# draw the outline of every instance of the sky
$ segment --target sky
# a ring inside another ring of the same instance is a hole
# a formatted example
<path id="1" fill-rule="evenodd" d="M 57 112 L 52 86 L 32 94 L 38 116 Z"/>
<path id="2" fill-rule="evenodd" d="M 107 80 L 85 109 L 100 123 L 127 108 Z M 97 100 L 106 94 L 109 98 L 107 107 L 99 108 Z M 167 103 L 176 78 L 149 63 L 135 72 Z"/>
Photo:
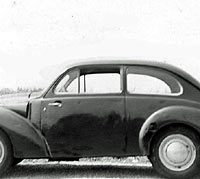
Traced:
<path id="1" fill-rule="evenodd" d="M 84 60 L 85 61 L 90 57 L 123 57 L 131 57 L 135 59 L 162 61 L 169 63 L 184 69 L 200 81 L 200 10 L 200 1 L 192 0 L 175 0 L 171 1 L 167 0 L 100 0 L 17 0 L 0 0 L 0 88 L 7 87 L 15 89 L 19 86 L 22 87 L 46 87 L 64 67 L 65 65 Z"/>

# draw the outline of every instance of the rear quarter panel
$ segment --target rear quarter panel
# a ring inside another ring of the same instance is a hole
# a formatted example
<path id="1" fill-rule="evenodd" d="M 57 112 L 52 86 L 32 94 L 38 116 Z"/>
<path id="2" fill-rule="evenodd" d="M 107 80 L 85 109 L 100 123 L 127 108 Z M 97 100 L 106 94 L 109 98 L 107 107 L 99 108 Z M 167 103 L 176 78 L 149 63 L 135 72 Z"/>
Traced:
<path id="1" fill-rule="evenodd" d="M 171 107 L 166 107 L 157 111 L 148 118 L 142 127 L 139 136 L 140 149 L 141 149 L 143 155 L 149 155 L 150 153 L 151 142 L 158 131 L 163 131 L 161 130 L 165 128 L 174 125 L 179 125 L 179 126 L 183 125 L 192 129 L 199 134 L 200 134 L 200 108 L 195 107 L 183 106 L 169 106 Z"/>
<path id="2" fill-rule="evenodd" d="M 173 124 L 177 123 L 191 126 L 197 130 L 200 129 L 200 113 L 199 114 L 200 106 L 200 93 L 199 89 L 188 81 L 179 76 L 173 74 L 174 78 L 178 80 L 182 86 L 183 90 L 182 94 L 176 96 L 170 95 L 148 95 L 132 94 L 126 93 L 126 111 L 127 123 L 128 123 L 127 127 L 128 145 L 127 150 L 128 154 L 141 155 L 141 153 L 146 156 L 149 152 L 149 148 L 153 134 L 151 135 L 148 131 L 152 123 L 156 123 L 157 128 L 152 132 L 156 133 L 159 129 L 165 125 L 169 124 Z"/>

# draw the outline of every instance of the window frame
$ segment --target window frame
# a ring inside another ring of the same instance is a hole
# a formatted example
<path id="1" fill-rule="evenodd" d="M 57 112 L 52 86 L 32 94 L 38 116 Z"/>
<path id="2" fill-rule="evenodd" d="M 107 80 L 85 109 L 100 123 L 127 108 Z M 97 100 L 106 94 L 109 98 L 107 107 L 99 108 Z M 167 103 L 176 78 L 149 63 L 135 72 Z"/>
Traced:
<path id="1" fill-rule="evenodd" d="M 98 73 L 93 73 L 89 74 L 91 73 L 81 75 L 80 77 L 80 74 L 79 77 L 79 86 L 80 86 L 79 88 L 81 89 L 81 77 L 82 75 L 83 77 L 84 75 L 83 81 L 84 79 L 84 86 L 82 87 L 84 90 L 84 93 L 83 91 L 82 93 L 80 89 L 79 94 L 120 94 L 122 91 L 121 78 L 121 74 L 119 73 L 113 72 L 107 73 L 109 72 L 101 73 L 100 73 L 96 72 Z M 95 93 L 97 92 L 92 93 L 94 92 L 89 92 L 85 91 L 88 87 L 87 84 L 86 76 L 89 75 L 94 75 L 92 74 L 96 75 L 101 74 L 109 75 L 107 74 L 111 74 L 120 75 L 118 76 L 119 78 L 119 84 L 120 82 L 119 86 L 120 88 L 119 92 L 99 92 Z"/>
<path id="2" fill-rule="evenodd" d="M 78 81 L 77 92 L 80 92 L 78 91 L 79 89 L 79 71 L 77 70 L 73 70 L 69 71 L 62 75 L 63 76 L 59 78 L 56 82 L 52 89 L 52 92 L 54 95 L 58 95 L 62 94 L 60 95 L 65 94 L 78 94 L 76 93 L 64 92 L 62 93 L 56 92 L 56 89 L 62 80 L 67 76 L 69 76 L 69 77 L 66 83 L 68 83 L 68 82 L 70 79 L 70 75 L 68 74 L 73 73 L 77 73 Z M 73 80 L 66 86 L 68 87 L 73 81 Z"/>
<path id="3" fill-rule="evenodd" d="M 115 69 L 119 70 L 120 86 L 120 90 L 119 92 L 97 93 L 80 93 L 80 80 L 81 68 L 76 68 L 70 69 L 63 73 L 60 78 L 56 81 L 51 91 L 51 92 L 50 96 L 55 97 L 75 96 L 97 96 L 95 95 L 101 96 L 116 95 L 120 95 L 124 93 L 124 70 L 123 66 L 113 66 L 115 67 L 109 66 L 108 69 Z M 68 74 L 73 72 L 77 72 L 78 80 L 78 93 L 55 93 L 55 90 L 56 88 L 62 80 L 62 79 L 66 77 L 67 73 Z M 100 70 L 102 69 L 102 73 L 109 73 L 109 72 L 103 72 L 104 67 L 103 66 L 101 67 L 102 66 L 98 67 Z M 93 74 L 96 74 L 101 73 L 101 72 L 97 72 Z M 93 73 L 87 72 L 89 73 L 85 72 L 88 74 L 92 74 Z M 92 70 L 95 67 L 91 67 Z M 111 72 L 110 73 L 114 73 L 115 72 Z"/>
<path id="4" fill-rule="evenodd" d="M 125 90 L 128 95 L 146 96 L 158 96 L 175 97 L 182 96 L 184 92 L 183 85 L 181 83 L 173 73 L 169 71 L 165 70 L 161 68 L 149 66 L 136 65 L 134 66 L 126 66 L 125 73 Z M 131 69 L 131 68 L 137 72 L 133 73 L 132 74 L 144 75 L 156 78 L 162 81 L 171 89 L 170 85 L 164 80 L 159 77 L 160 76 L 155 74 L 158 72 L 160 74 L 165 74 L 169 76 L 179 86 L 180 91 L 177 93 L 161 94 L 157 94 L 149 93 L 151 94 L 143 93 L 132 93 L 128 91 L 128 74 L 130 74 L 132 73 L 128 73 L 129 69 Z M 154 72 L 155 75 L 150 74 L 153 70 Z M 139 70 L 136 68 L 140 68 Z"/>

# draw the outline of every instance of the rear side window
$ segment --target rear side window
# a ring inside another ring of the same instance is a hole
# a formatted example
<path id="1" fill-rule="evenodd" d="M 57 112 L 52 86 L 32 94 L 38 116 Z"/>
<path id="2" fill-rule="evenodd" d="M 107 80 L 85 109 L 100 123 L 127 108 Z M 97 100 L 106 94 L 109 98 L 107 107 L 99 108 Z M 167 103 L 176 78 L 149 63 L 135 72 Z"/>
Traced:
<path id="1" fill-rule="evenodd" d="M 155 69 L 150 67 L 129 67 L 127 71 L 127 89 L 129 93 L 136 94 L 140 94 L 159 95 L 178 95 L 182 92 L 182 88 L 179 82 L 174 77 L 167 73 L 156 68 Z"/>

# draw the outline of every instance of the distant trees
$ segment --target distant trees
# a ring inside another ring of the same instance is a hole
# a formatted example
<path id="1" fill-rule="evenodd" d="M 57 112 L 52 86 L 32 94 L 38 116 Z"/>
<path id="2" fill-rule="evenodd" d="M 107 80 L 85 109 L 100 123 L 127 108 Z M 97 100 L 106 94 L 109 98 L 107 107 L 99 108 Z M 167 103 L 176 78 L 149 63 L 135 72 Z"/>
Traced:
<path id="1" fill-rule="evenodd" d="M 16 92 L 19 93 L 33 92 L 38 92 L 44 90 L 41 88 L 37 88 L 33 87 L 35 88 L 30 88 L 18 87 Z"/>
<path id="2" fill-rule="evenodd" d="M 0 95 L 12 94 L 16 92 L 12 89 L 8 88 L 2 88 L 0 91 Z"/>
<path id="3" fill-rule="evenodd" d="M 11 88 L 4 88 L 0 89 L 0 95 L 12 94 L 21 93 L 25 93 L 38 92 L 44 90 L 41 88 L 29 88 L 23 87 L 19 87 L 15 90 L 14 90 Z"/>

